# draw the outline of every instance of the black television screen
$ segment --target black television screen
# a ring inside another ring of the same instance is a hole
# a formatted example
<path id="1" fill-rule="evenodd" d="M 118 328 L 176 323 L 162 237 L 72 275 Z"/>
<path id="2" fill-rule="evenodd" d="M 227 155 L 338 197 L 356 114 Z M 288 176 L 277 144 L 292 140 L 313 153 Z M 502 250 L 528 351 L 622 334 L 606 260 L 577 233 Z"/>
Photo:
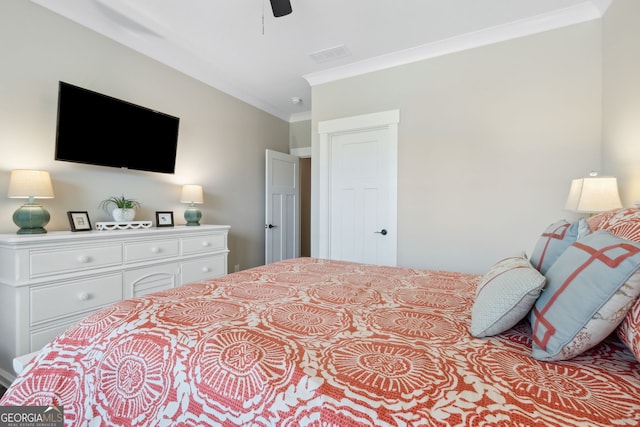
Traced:
<path id="1" fill-rule="evenodd" d="M 178 138 L 179 118 L 60 81 L 59 86 L 57 132 L 55 154 L 56 160 L 164 173 L 174 173 Z"/>

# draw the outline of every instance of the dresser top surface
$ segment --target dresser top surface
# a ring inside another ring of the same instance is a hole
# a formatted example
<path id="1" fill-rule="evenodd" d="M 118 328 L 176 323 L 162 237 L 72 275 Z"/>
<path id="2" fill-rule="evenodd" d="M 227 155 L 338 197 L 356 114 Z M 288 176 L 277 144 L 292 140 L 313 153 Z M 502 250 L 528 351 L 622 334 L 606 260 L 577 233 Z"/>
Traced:
<path id="1" fill-rule="evenodd" d="M 88 241 L 95 242 L 111 240 L 145 238 L 153 237 L 174 236 L 187 237 L 194 234 L 194 236 L 208 232 L 227 231 L 230 229 L 230 225 L 203 225 L 197 226 L 191 226 L 179 225 L 171 227 L 154 227 L 143 229 L 101 230 L 79 231 L 75 232 L 69 231 L 54 231 L 43 234 L 31 235 L 5 234 L 0 234 L 0 245 L 8 245 L 15 246 L 68 241 Z"/>

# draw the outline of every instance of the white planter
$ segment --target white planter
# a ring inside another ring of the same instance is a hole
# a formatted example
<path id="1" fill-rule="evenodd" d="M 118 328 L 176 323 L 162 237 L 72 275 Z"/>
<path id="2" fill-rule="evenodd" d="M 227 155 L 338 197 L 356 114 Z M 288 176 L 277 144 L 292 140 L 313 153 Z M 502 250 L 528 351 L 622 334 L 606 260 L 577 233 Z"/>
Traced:
<path id="1" fill-rule="evenodd" d="M 113 220 L 116 222 L 126 222 L 133 221 L 135 217 L 135 209 L 129 209 L 115 208 L 112 212 Z"/>

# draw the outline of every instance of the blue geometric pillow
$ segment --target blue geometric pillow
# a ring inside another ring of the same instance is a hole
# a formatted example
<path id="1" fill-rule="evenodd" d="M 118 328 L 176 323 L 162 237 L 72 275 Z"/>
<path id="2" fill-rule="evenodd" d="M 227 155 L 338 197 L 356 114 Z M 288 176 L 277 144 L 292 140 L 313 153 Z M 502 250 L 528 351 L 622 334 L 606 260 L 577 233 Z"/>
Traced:
<path id="1" fill-rule="evenodd" d="M 614 235 L 605 230 L 599 230 L 575 242 L 564 252 L 548 270 L 546 276 L 546 285 L 530 313 L 530 319 L 533 331 L 532 357 L 542 360 L 565 360 L 576 356 L 596 345 L 613 332 L 622 321 L 633 303 L 640 293 L 640 274 L 635 274 L 640 266 L 640 244 Z"/>
<path id="2" fill-rule="evenodd" d="M 531 255 L 530 259 L 532 264 L 540 273 L 545 274 L 548 269 L 569 246 L 578 239 L 581 227 L 580 220 L 576 221 L 571 224 L 564 220 L 560 220 L 547 227 L 538 240 Z"/>

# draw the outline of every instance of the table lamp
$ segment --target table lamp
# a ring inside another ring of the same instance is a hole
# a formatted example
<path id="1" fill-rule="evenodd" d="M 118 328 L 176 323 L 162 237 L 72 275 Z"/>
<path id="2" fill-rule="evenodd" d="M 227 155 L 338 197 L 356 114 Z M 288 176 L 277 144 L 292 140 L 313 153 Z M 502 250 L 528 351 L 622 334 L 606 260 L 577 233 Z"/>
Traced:
<path id="1" fill-rule="evenodd" d="M 199 220 L 201 219 L 202 215 L 201 211 L 194 204 L 203 204 L 203 191 L 201 185 L 183 185 L 182 189 L 181 198 L 181 203 L 190 203 L 189 207 L 185 210 L 184 215 L 185 220 L 187 221 L 186 226 L 200 226 Z"/>
<path id="2" fill-rule="evenodd" d="M 42 234 L 48 232 L 43 228 L 50 221 L 50 213 L 39 204 L 35 203 L 35 198 L 44 199 L 54 198 L 54 194 L 50 177 L 49 172 L 36 170 L 13 170 L 11 173 L 8 192 L 8 198 L 21 198 L 28 199 L 28 202 L 15 211 L 13 218 L 14 223 L 19 227 L 17 234 Z"/>
<path id="3" fill-rule="evenodd" d="M 621 201 L 618 193 L 617 180 L 615 177 L 598 177 L 596 172 L 592 172 L 589 177 L 576 179 L 572 180 L 570 190 L 565 207 L 566 210 L 583 213 L 588 213 L 592 214 L 622 207 Z"/>

